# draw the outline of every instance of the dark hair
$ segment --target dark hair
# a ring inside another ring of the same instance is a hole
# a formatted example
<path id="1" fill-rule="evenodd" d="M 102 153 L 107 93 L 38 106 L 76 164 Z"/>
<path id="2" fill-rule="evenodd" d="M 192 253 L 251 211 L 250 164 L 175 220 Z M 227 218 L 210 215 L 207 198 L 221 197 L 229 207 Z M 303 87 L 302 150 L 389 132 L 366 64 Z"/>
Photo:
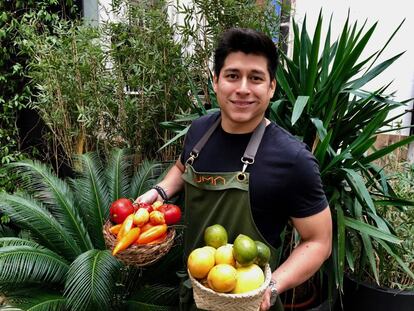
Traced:
<path id="1" fill-rule="evenodd" d="M 226 58 L 230 53 L 237 52 L 242 52 L 248 54 L 254 54 L 264 56 L 267 60 L 267 65 L 269 74 L 272 81 L 275 77 L 278 61 L 278 51 L 273 41 L 268 36 L 261 32 L 252 29 L 242 28 L 230 28 L 223 33 L 220 38 L 216 47 L 214 57 L 214 73 L 218 78 Z"/>

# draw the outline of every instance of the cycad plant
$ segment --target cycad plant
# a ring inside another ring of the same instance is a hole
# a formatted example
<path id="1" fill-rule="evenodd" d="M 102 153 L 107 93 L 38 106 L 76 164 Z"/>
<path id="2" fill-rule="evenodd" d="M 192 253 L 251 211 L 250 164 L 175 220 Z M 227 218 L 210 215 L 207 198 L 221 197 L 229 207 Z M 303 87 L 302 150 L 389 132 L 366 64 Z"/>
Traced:
<path id="1" fill-rule="evenodd" d="M 131 157 L 126 150 L 115 149 L 105 166 L 96 154 L 85 154 L 80 157 L 81 170 L 76 178 L 67 180 L 59 179 L 47 165 L 29 160 L 11 164 L 12 168 L 20 171 L 21 181 L 21 190 L 13 194 L 0 193 L 0 213 L 8 216 L 15 225 L 21 229 L 18 236 L 0 237 L 0 292 L 4 294 L 9 309 L 18 310 L 124 310 L 129 307 L 133 309 L 158 310 L 169 310 L 168 305 L 176 305 L 177 289 L 168 286 L 168 276 L 165 272 L 180 254 L 175 249 L 157 265 L 157 273 L 165 273 L 163 278 L 145 278 L 148 273 L 157 276 L 151 268 L 144 271 L 131 267 L 126 267 L 106 250 L 102 232 L 102 228 L 108 217 L 110 203 L 120 197 L 135 198 L 150 188 L 165 167 L 159 163 L 143 161 L 135 172 Z"/>
<path id="2" fill-rule="evenodd" d="M 271 104 L 270 117 L 301 139 L 311 148 L 320 165 L 321 175 L 334 220 L 334 230 L 332 260 L 326 264 L 332 284 L 342 289 L 344 270 L 360 273 L 368 271 L 378 283 L 378 261 L 385 260 L 384 253 L 397 261 L 402 269 L 409 277 L 414 278 L 414 274 L 402 260 L 399 254 L 400 240 L 396 237 L 394 229 L 379 212 L 378 206 L 385 206 L 390 209 L 413 205 L 413 203 L 399 198 L 394 192 L 383 169 L 377 165 L 375 161 L 399 147 L 413 141 L 414 137 L 410 137 L 380 150 L 375 150 L 374 144 L 378 135 L 392 130 L 392 123 L 398 117 L 388 117 L 390 112 L 398 107 L 403 107 L 406 102 L 395 102 L 391 94 L 387 94 L 389 84 L 372 92 L 365 90 L 366 84 L 386 70 L 401 54 L 397 55 L 378 64 L 375 63 L 401 25 L 395 31 L 382 48 L 361 61 L 361 56 L 375 30 L 376 24 L 367 29 L 365 22 L 361 27 L 356 21 L 353 25 L 347 20 L 338 39 L 331 43 L 331 24 L 326 33 L 325 42 L 322 42 L 322 14 L 320 14 L 313 37 L 308 35 L 305 18 L 301 31 L 296 23 L 293 24 L 294 37 L 293 54 L 291 58 L 281 53 L 282 64 L 277 71 L 279 99 Z"/>

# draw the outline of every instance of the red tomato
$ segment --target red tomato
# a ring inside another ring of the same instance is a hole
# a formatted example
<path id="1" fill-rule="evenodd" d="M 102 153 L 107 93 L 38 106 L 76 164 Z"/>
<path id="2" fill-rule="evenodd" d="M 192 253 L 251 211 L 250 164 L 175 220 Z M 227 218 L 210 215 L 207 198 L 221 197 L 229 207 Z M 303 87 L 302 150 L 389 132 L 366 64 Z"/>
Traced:
<path id="1" fill-rule="evenodd" d="M 167 225 L 170 225 L 175 224 L 179 222 L 181 218 L 181 212 L 180 208 L 176 205 L 172 204 L 164 204 L 157 209 L 162 212 L 164 215 L 165 221 Z"/>
<path id="2" fill-rule="evenodd" d="M 134 207 L 132 203 L 129 199 L 125 198 L 120 198 L 112 203 L 110 207 L 110 218 L 112 222 L 119 224 L 123 223 L 126 217 L 134 212 Z"/>
<path id="3" fill-rule="evenodd" d="M 150 214 L 153 210 L 152 204 L 143 202 L 142 202 L 140 203 L 139 204 L 139 208 L 145 208 Z"/>

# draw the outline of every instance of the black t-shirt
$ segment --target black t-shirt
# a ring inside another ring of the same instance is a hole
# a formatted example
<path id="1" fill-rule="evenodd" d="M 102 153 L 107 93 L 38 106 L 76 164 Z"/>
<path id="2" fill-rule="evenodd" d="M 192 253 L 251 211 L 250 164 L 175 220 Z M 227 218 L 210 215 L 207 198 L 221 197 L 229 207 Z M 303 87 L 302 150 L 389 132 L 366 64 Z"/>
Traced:
<path id="1" fill-rule="evenodd" d="M 292 135 L 272 122 L 271 122 L 266 128 L 255 158 L 254 164 L 248 166 L 246 171 L 250 173 L 250 182 L 249 186 L 251 207 L 254 220 L 258 228 L 267 241 L 276 247 L 280 245 L 280 235 L 290 217 L 306 217 L 320 212 L 328 205 L 321 182 L 318 163 L 305 144 L 299 141 Z M 207 172 L 222 172 L 241 171 L 243 166 L 241 159 L 252 134 L 233 134 L 227 133 L 219 126 L 212 135 L 194 162 L 193 166 L 196 171 Z M 188 158 L 190 151 L 203 135 L 219 116 L 218 112 L 193 121 L 185 139 L 181 160 L 183 165 Z"/>

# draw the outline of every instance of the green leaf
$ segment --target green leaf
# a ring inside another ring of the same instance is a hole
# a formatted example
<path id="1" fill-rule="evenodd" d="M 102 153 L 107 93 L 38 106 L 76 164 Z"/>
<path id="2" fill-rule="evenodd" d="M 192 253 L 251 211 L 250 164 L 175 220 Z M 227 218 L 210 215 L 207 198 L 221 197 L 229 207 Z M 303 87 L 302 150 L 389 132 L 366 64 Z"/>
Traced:
<path id="1" fill-rule="evenodd" d="M 62 225 L 75 242 L 82 250 L 93 248 L 89 235 L 83 223 L 78 210 L 75 204 L 75 200 L 69 186 L 55 175 L 51 171 L 49 167 L 37 161 L 26 160 L 10 164 L 10 166 L 18 169 L 22 177 L 23 187 L 29 192 L 33 192 L 35 197 L 43 202 L 53 215 Z"/>
<path id="2" fill-rule="evenodd" d="M 343 286 L 343 276 L 344 272 L 345 256 L 346 249 L 345 242 L 345 230 L 344 213 L 340 205 L 338 203 L 336 206 L 337 215 L 336 213 L 337 219 L 337 232 L 338 246 L 337 244 L 338 252 L 337 257 L 338 279 L 339 287 L 342 288 Z"/>
<path id="3" fill-rule="evenodd" d="M 385 242 L 377 239 L 378 243 L 387 251 L 389 255 L 395 259 L 406 274 L 414 280 L 414 275 L 413 271 L 411 271 L 410 267 L 396 254 L 392 251 L 391 247 Z"/>
<path id="4" fill-rule="evenodd" d="M 65 286 L 64 294 L 67 299 L 67 305 L 73 310 L 90 310 L 94 308 L 96 310 L 110 310 L 111 304 L 113 298 L 116 280 L 121 266 L 120 262 L 107 251 L 95 250 L 90 250 L 80 255 L 71 265 L 67 274 L 67 280 Z"/>
<path id="5" fill-rule="evenodd" d="M 82 216 L 95 247 L 101 249 L 105 249 L 105 244 L 102 233 L 103 226 L 109 215 L 109 208 L 110 203 L 109 198 L 109 191 L 106 183 L 104 171 L 101 161 L 99 159 L 97 154 L 88 153 L 90 154 L 83 154 L 78 160 L 81 166 L 80 176 L 72 181 L 76 190 L 76 195 Z"/>
<path id="6" fill-rule="evenodd" d="M 55 253 L 47 249 L 39 247 L 21 245 L 19 246 L 4 246 L 0 248 L 0 288 L 8 283 L 18 284 L 34 282 L 55 283 L 63 283 L 67 272 L 69 268 L 69 263 L 64 259 Z"/>
<path id="7" fill-rule="evenodd" d="M 377 238 L 396 244 L 400 244 L 401 242 L 402 241 L 393 235 L 382 231 L 373 226 L 370 225 L 355 219 L 345 216 L 344 218 L 346 226 L 353 229 L 367 234 L 373 237 Z"/>
<path id="8" fill-rule="evenodd" d="M 30 288 L 20 288 L 16 290 L 7 292 L 7 302 L 10 306 L 4 306 L 0 308 L 2 310 L 15 311 L 19 310 L 32 311 L 66 311 L 66 298 L 59 293 L 50 289 L 36 289 L 32 287 Z"/>
<path id="9" fill-rule="evenodd" d="M 155 181 L 159 174 L 155 174 L 161 169 L 161 164 L 153 161 L 144 160 L 139 166 L 132 178 L 131 183 L 131 191 L 130 198 L 134 199 L 149 190 L 154 185 Z"/>
<path id="10" fill-rule="evenodd" d="M 367 156 L 363 159 L 361 161 L 362 164 L 366 164 L 374 161 L 390 153 L 396 149 L 400 147 L 408 144 L 414 141 L 414 136 L 410 136 L 400 141 L 381 149 Z"/>
<path id="11" fill-rule="evenodd" d="M 317 72 L 318 66 L 318 61 L 320 41 L 321 34 L 322 20 L 322 9 L 320 11 L 312 42 L 311 53 L 309 57 L 308 64 L 308 68 L 306 76 L 305 85 L 305 91 L 304 93 L 306 96 L 313 97 L 314 91 L 314 86 L 316 83 Z"/>
<path id="12" fill-rule="evenodd" d="M 294 104 L 291 120 L 291 125 L 293 126 L 301 116 L 304 109 L 309 100 L 309 96 L 298 96 Z"/>
<path id="13" fill-rule="evenodd" d="M 120 198 L 126 198 L 129 194 L 129 186 L 131 174 L 131 161 L 127 159 L 126 150 L 124 149 L 114 149 L 111 154 L 110 160 L 108 162 L 106 168 L 106 177 L 110 195 L 109 196 L 109 201 L 112 202 Z"/>
<path id="14" fill-rule="evenodd" d="M 360 175 L 355 171 L 350 169 L 343 168 L 342 170 L 346 172 L 347 174 L 347 180 L 349 184 L 356 192 L 359 196 L 358 196 L 360 199 L 360 203 L 369 207 L 372 212 L 372 213 L 376 214 L 375 204 L 374 206 L 373 200 L 367 189 L 364 181 Z"/>
<path id="15" fill-rule="evenodd" d="M 49 248 L 62 256 L 70 258 L 74 258 L 82 252 L 79 247 L 68 233 L 66 229 L 58 222 L 56 220 L 51 213 L 38 202 L 24 194 L 19 194 L 11 195 L 4 193 L 0 193 L 0 211 L 9 216 L 15 224 L 30 231 L 33 236 L 37 240 L 44 246 Z"/>

